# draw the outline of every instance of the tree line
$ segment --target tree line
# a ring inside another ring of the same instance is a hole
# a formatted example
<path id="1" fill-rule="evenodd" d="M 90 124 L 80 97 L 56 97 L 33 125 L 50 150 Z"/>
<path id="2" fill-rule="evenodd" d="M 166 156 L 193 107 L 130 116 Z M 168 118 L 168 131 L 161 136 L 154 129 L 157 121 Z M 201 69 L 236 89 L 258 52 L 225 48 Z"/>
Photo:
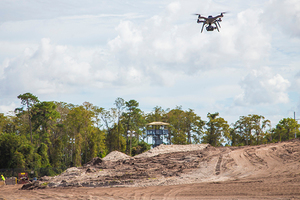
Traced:
<path id="1" fill-rule="evenodd" d="M 113 108 L 107 109 L 85 102 L 81 105 L 75 105 L 63 102 L 47 101 L 40 101 L 37 96 L 30 93 L 25 93 L 17 97 L 20 101 L 20 107 L 16 108 L 13 115 L 5 115 L 0 112 L 0 168 L 45 168 L 49 169 L 54 168 L 64 169 L 71 166 L 81 166 L 97 156 L 102 157 L 115 150 L 134 156 L 150 149 L 151 145 L 145 142 L 147 137 L 146 132 L 148 122 L 160 121 L 169 123 L 168 129 L 167 144 L 193 144 L 206 143 L 216 146 L 233 146 L 256 145 L 288 140 L 300 136 L 299 125 L 295 119 L 285 118 L 279 121 L 275 128 L 271 128 L 271 122 L 263 116 L 254 114 L 240 117 L 234 124 L 230 124 L 217 113 L 208 113 L 205 120 L 196 114 L 193 109 L 184 110 L 179 106 L 173 109 L 165 109 L 156 105 L 151 113 L 144 113 L 139 107 L 139 103 L 135 100 L 126 101 L 120 97 L 115 100 Z M 135 135 L 131 138 L 127 131 L 134 131 Z M 131 139 L 132 151 L 128 150 Z M 51 171 L 46 173 L 51 174 Z"/>

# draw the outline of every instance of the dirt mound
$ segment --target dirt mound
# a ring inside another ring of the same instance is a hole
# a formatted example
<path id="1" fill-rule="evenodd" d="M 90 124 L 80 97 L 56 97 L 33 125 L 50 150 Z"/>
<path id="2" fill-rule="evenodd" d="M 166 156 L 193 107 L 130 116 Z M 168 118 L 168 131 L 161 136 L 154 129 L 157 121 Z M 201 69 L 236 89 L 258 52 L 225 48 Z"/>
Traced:
<path id="1" fill-rule="evenodd" d="M 199 144 L 181 145 L 164 145 L 162 144 L 148 151 L 141 154 L 135 156 L 134 158 L 151 157 L 161 154 L 173 153 L 176 152 L 184 152 L 201 150 L 209 146 L 208 144 Z"/>
<path id="2" fill-rule="evenodd" d="M 78 168 L 74 167 L 68 169 L 59 176 L 42 178 L 40 182 L 40 187 L 45 181 L 48 187 L 56 188 L 65 187 L 87 187 L 120 186 L 146 186 L 169 185 L 216 182 L 250 180 L 283 179 L 290 182 L 300 182 L 300 140 L 292 140 L 292 141 L 273 144 L 255 146 L 235 147 L 213 147 L 209 145 L 162 145 L 142 154 L 132 158 L 120 152 L 112 152 L 102 159 L 98 158 L 93 159 L 88 165 Z"/>
<path id="3" fill-rule="evenodd" d="M 130 159 L 131 157 L 121 152 L 117 151 L 113 151 L 111 152 L 103 158 L 103 160 L 108 161 L 114 161 L 123 160 Z"/>

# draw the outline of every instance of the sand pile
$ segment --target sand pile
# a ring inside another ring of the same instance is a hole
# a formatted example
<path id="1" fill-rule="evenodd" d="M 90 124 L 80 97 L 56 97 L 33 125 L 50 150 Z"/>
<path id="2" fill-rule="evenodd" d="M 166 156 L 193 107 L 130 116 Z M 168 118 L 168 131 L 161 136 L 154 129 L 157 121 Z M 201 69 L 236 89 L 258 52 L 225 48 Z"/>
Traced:
<path id="1" fill-rule="evenodd" d="M 112 161 L 123 160 L 130 159 L 131 157 L 121 152 L 117 151 L 114 151 L 110 152 L 107 156 L 102 159 L 103 160 L 108 161 Z"/>
<path id="2" fill-rule="evenodd" d="M 199 144 L 181 145 L 165 145 L 161 144 L 161 145 L 154 148 L 148 151 L 141 154 L 135 156 L 134 158 L 151 157 L 161 154 L 171 153 L 176 152 L 184 152 L 201 150 L 210 145 L 208 144 Z"/>

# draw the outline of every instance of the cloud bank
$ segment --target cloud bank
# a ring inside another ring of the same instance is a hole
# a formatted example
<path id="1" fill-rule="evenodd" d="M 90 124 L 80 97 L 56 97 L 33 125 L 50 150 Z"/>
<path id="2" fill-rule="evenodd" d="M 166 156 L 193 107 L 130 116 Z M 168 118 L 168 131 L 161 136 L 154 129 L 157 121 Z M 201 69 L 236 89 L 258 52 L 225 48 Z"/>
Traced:
<path id="1" fill-rule="evenodd" d="M 143 99 L 146 93 L 142 90 L 155 90 L 155 94 L 148 96 L 145 102 L 150 105 L 152 101 L 165 106 L 172 99 L 173 104 L 190 107 L 198 102 L 209 105 L 208 108 L 216 108 L 227 113 L 228 108 L 244 107 L 241 114 L 247 114 L 249 108 L 259 111 L 262 104 L 267 109 L 280 105 L 286 110 L 290 109 L 288 104 L 299 98 L 299 60 L 298 56 L 300 43 L 299 39 L 300 27 L 295 25 L 300 23 L 300 3 L 296 0 L 279 0 L 242 2 L 234 0 L 229 2 L 215 1 L 167 1 L 141 1 L 134 6 L 134 1 L 103 3 L 95 5 L 91 2 L 72 1 L 63 3 L 66 9 L 56 12 L 50 11 L 60 8 L 50 4 L 31 2 L 29 8 L 52 8 L 43 13 L 19 12 L 14 17 L 8 13 L 2 12 L 3 17 L 0 26 L 0 97 L 0 108 L 4 113 L 19 93 L 31 92 L 37 95 L 75 95 L 89 91 L 111 91 L 115 94 L 130 94 L 134 98 Z M 201 26 L 196 23 L 196 16 L 192 13 L 211 14 L 216 15 L 223 11 L 229 11 L 222 20 L 220 32 L 200 32 Z M 4 8 L 18 10 L 18 5 L 12 8 L 5 3 Z M 206 105 L 199 105 L 200 110 Z M 298 95 L 290 95 L 291 92 Z"/>

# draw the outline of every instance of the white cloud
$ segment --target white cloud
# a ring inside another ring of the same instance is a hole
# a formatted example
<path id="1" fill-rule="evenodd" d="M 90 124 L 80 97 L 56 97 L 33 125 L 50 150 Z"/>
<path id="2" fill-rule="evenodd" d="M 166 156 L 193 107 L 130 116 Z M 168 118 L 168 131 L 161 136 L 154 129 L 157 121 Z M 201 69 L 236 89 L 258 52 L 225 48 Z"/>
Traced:
<path id="1" fill-rule="evenodd" d="M 275 27 L 277 28 L 286 34 L 291 36 L 300 38 L 300 1 L 296 0 L 270 0 L 267 5 L 261 19 L 265 22 L 268 27 Z"/>
<path id="2" fill-rule="evenodd" d="M 268 53 L 269 45 L 269 38 L 260 24 L 258 18 L 261 12 L 260 10 L 247 10 L 239 13 L 237 19 L 224 16 L 224 27 L 219 34 L 218 32 L 199 34 L 200 26 L 194 22 L 184 21 L 188 12 L 188 4 L 193 6 L 194 2 L 175 1 L 168 4 L 165 9 L 167 11 L 151 17 L 140 23 L 133 18 L 126 18 L 120 22 L 116 28 L 117 36 L 107 42 L 108 49 L 92 49 L 78 50 L 69 45 L 52 45 L 49 40 L 43 39 L 41 43 L 37 49 L 28 48 L 30 52 L 24 53 L 17 58 L 10 59 L 10 70 L 6 69 L 6 80 L 13 76 L 9 71 L 16 69 L 39 84 L 22 84 L 18 88 L 44 87 L 43 92 L 67 91 L 74 91 L 74 87 L 84 87 L 90 84 L 94 87 L 102 87 L 112 85 L 152 84 L 169 85 L 177 74 L 183 73 L 191 75 L 198 71 L 224 67 L 234 60 L 238 62 L 245 60 L 249 62 L 261 61 Z M 61 27 L 62 33 L 55 32 L 54 37 L 60 36 L 64 38 L 75 35 L 61 26 L 67 23 L 67 27 L 72 27 L 72 32 L 79 34 L 86 34 L 88 25 L 97 23 L 97 19 L 103 16 L 85 15 L 81 16 L 61 17 L 49 20 L 48 24 L 51 28 L 46 30 L 53 34 L 55 29 L 55 24 Z M 75 28 L 74 23 L 84 19 L 86 25 Z M 45 21 L 24 21 L 31 26 L 35 23 L 40 24 Z M 210 1 L 209 5 L 213 7 L 216 3 Z M 90 33 L 82 38 L 95 35 Z M 40 29 L 35 32 L 45 32 Z M 19 79 L 22 83 L 26 80 Z M 94 32 L 95 28 L 89 32 Z M 33 56 L 29 54 L 35 52 Z M 55 38 L 54 42 L 59 41 Z"/>
<path id="3" fill-rule="evenodd" d="M 300 90 L 300 71 L 295 75 L 296 83 L 296 84 Z M 300 63 L 299 62 L 299 64 L 300 64 Z"/>
<path id="4" fill-rule="evenodd" d="M 175 14 L 180 10 L 181 6 L 180 2 L 178 0 L 177 2 L 173 2 L 168 5 L 167 8 L 167 9 L 170 13 Z"/>
<path id="5" fill-rule="evenodd" d="M 246 75 L 240 83 L 242 90 L 243 88 L 243 93 L 237 96 L 235 100 L 236 105 L 253 105 L 266 104 L 266 105 L 270 104 L 287 103 L 289 102 L 288 91 L 287 91 L 290 86 L 290 82 L 286 79 L 285 79 L 279 74 L 274 74 L 271 68 L 267 67 L 263 67 L 260 71 L 256 70 L 252 70 L 248 75 Z"/>
<path id="6" fill-rule="evenodd" d="M 19 105 L 16 105 L 14 102 L 8 101 L 0 100 L 0 113 L 4 113 L 6 115 L 13 115 L 15 114 L 11 112 L 15 110 L 15 108 L 19 107 Z"/>
<path id="7" fill-rule="evenodd" d="M 238 29 L 235 36 L 235 41 L 236 49 L 239 53 L 245 60 L 249 62 L 258 60 L 261 61 L 267 57 L 270 50 L 271 44 L 271 36 L 269 32 L 265 28 L 263 23 L 259 20 L 261 15 L 264 12 L 260 9 L 252 10 L 254 9 L 248 9 L 241 12 L 237 15 L 237 24 L 236 26 Z"/>
<path id="8" fill-rule="evenodd" d="M 125 52 L 129 54 L 132 56 L 138 56 L 139 46 L 143 39 L 142 35 L 140 30 L 136 29 L 131 21 L 121 21 L 121 22 L 116 29 L 119 33 L 119 34 L 116 38 L 111 41 L 110 40 L 108 44 L 110 47 L 112 52 L 114 52 L 118 50 L 119 49 L 126 48 L 123 50 L 128 50 Z"/>
<path id="9" fill-rule="evenodd" d="M 185 21 L 181 23 L 183 18 L 186 19 L 186 4 L 190 5 L 192 3 L 187 3 L 182 6 L 182 2 L 175 1 L 167 6 L 168 12 L 153 16 L 140 25 L 131 21 L 122 21 L 117 28 L 118 36 L 109 42 L 109 44 L 115 56 L 123 65 L 129 63 L 134 63 L 136 68 L 150 68 L 158 65 L 165 70 L 170 70 L 174 72 L 181 71 L 188 74 L 192 74 L 200 70 L 206 70 L 212 68 L 220 68 L 232 61 L 241 62 L 255 63 L 264 61 L 269 55 L 271 44 L 271 36 L 260 21 L 260 17 L 263 12 L 261 9 L 249 9 L 238 13 L 236 18 L 225 16 L 221 24 L 226 28 L 222 28 L 220 34 L 217 31 L 210 33 L 205 32 L 201 34 L 199 31 L 202 26 L 194 22 Z M 191 13 L 187 13 L 191 16 Z"/>
<path id="10" fill-rule="evenodd" d="M 118 86 L 131 86 L 144 83 L 147 79 L 145 76 L 145 71 L 131 63 L 121 65 L 111 52 L 105 53 L 103 49 L 86 49 L 74 48 L 60 45 L 52 44 L 49 38 L 43 38 L 36 49 L 26 48 L 22 54 L 14 58 L 4 60 L 0 67 L 0 95 L 10 95 L 15 92 L 19 93 L 31 91 L 37 94 L 57 94 L 78 92 L 82 90 L 91 89 L 97 89 Z M 138 43 L 138 41 L 133 35 L 132 39 Z"/>
<path id="11" fill-rule="evenodd" d="M 66 46 L 55 45 L 51 44 L 49 39 L 43 38 L 37 50 L 29 49 L 30 48 L 24 49 L 24 54 L 12 59 L 8 59 L 2 64 L 0 68 L 2 72 L 0 84 L 2 86 L 1 95 L 9 94 L 13 91 L 23 92 L 24 91 L 36 91 L 39 93 L 61 93 L 68 92 L 70 90 L 75 91 L 74 87 L 78 87 L 82 84 L 85 84 L 90 81 L 90 64 L 88 63 L 77 60 L 76 57 L 71 54 Z M 73 88 L 69 87 L 73 85 Z"/>
<path id="12" fill-rule="evenodd" d="M 271 110 L 270 115 L 285 116 L 286 112 L 299 96 L 300 80 L 295 74 L 299 71 L 298 65 L 299 61 L 299 0 L 287 0 L 219 1 L 189 0 L 137 1 L 132 0 L 124 1 L 116 0 L 108 2 L 100 1 L 64 1 L 50 1 L 22 3 L 18 1 L 4 4 L 0 9 L 0 101 L 1 109 L 8 109 L 19 94 L 30 92 L 38 96 L 48 100 L 77 101 L 91 101 L 101 106 L 110 107 L 114 99 L 119 96 L 126 98 L 141 100 L 140 104 L 149 107 L 159 105 L 172 108 L 176 105 L 181 105 L 185 108 L 194 108 L 205 116 L 209 112 L 226 112 L 233 115 L 246 115 L 253 112 Z M 222 20 L 220 32 L 200 32 L 201 25 L 196 23 L 197 16 L 191 14 L 216 15 L 223 11 L 229 11 Z M 259 66 L 270 66 L 265 69 Z M 109 103 L 102 105 L 104 101 Z"/>

